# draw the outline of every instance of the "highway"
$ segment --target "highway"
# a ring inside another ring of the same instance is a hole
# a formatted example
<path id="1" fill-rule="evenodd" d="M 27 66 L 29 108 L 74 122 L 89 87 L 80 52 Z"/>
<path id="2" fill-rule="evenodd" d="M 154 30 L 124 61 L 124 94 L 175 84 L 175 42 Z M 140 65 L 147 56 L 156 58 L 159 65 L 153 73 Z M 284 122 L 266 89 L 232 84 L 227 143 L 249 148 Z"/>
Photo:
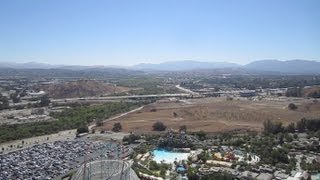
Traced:
<path id="1" fill-rule="evenodd" d="M 192 94 L 188 93 L 181 93 L 179 94 L 159 94 L 145 95 L 141 95 L 123 96 L 115 96 L 97 97 L 93 97 L 75 98 L 55 99 L 51 99 L 51 102 L 64 102 L 83 101 L 99 101 L 106 100 L 104 101 L 113 100 L 119 100 L 126 99 L 133 100 L 137 99 L 154 98 L 173 98 L 171 97 L 187 98 L 192 97 Z"/>

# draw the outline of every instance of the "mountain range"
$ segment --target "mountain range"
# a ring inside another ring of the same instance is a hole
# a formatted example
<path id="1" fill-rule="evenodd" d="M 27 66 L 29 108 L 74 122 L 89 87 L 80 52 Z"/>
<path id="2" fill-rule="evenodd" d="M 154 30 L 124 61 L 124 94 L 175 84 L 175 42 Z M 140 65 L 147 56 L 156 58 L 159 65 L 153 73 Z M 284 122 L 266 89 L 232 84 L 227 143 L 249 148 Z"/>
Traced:
<path id="1" fill-rule="evenodd" d="M 60 65 L 54 65 L 42 63 L 33 62 L 23 63 L 18 63 L 0 62 L 0 68 L 23 69 L 58 69 L 75 70 L 98 69 L 111 69 L 109 68 L 118 69 L 138 70 L 143 71 L 180 71 L 199 70 L 222 69 L 243 69 L 255 72 L 269 72 L 289 74 L 320 74 L 320 62 L 316 61 L 304 60 L 289 60 L 285 61 L 275 60 L 261 60 L 255 61 L 245 65 L 240 65 L 235 63 L 223 62 L 212 62 L 184 60 L 185 61 L 170 61 L 157 64 L 142 63 L 132 66 L 82 66 L 74 65 L 76 66 Z"/>
<path id="2" fill-rule="evenodd" d="M 230 68 L 234 68 L 241 67 L 241 65 L 233 63 L 225 62 L 208 62 L 196 61 L 186 60 L 184 61 L 172 61 L 164 62 L 159 64 L 155 64 L 143 63 L 132 66 L 133 69 L 140 70 L 148 70 L 167 71 L 183 71 L 190 70 L 207 69 L 211 69 Z"/>

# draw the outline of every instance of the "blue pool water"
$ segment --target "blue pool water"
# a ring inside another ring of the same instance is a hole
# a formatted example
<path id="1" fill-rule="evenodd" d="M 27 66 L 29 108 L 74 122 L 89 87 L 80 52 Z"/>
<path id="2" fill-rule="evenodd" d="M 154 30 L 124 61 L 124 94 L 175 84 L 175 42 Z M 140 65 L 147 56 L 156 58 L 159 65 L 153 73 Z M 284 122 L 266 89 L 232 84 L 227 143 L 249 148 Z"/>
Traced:
<path id="1" fill-rule="evenodd" d="M 173 152 L 164 150 L 162 149 L 157 149 L 153 151 L 154 158 L 152 159 L 158 163 L 161 163 L 159 162 L 164 161 L 166 163 L 173 163 L 175 161 L 187 160 L 187 159 L 190 154 L 190 153 Z"/>

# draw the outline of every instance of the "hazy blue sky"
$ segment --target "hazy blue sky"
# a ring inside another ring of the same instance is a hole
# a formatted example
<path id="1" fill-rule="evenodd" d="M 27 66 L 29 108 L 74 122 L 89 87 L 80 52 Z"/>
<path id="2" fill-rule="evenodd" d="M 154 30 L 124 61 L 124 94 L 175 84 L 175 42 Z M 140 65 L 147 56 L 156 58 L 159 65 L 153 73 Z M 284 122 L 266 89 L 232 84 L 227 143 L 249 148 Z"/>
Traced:
<path id="1" fill-rule="evenodd" d="M 55 64 L 85 64 L 92 65 L 96 64 L 108 65 L 112 64 L 129 65 L 141 62 L 156 63 L 165 61 L 178 60 L 225 61 L 244 63 L 260 59 L 301 59 L 320 60 L 320 0 L 189 0 L 50 0 L 0 0 L 0 61 L 15 62 L 23 62 L 34 61 Z"/>

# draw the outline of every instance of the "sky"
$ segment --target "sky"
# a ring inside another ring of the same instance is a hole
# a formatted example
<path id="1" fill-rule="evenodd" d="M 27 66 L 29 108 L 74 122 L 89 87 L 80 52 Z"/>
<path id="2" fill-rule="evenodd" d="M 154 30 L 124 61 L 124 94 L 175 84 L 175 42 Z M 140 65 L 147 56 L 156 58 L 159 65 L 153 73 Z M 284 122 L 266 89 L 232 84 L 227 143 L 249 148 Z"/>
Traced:
<path id="1" fill-rule="evenodd" d="M 0 0 L 0 62 L 37 62 L 54 64 L 83 65 L 131 65 L 141 63 L 158 63 L 166 61 L 191 60 L 214 62 L 224 61 L 245 64 L 252 61 L 264 59 L 275 59 L 284 60 L 295 59 L 320 60 L 320 0 L 314 0 L 49 0 Z"/>

